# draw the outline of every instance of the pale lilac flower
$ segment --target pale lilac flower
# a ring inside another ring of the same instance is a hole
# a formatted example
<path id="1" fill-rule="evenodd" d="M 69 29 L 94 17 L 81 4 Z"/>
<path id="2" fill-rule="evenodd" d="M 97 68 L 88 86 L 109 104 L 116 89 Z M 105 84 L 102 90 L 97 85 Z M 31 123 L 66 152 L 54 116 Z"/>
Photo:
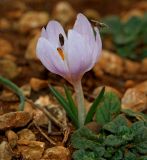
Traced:
<path id="1" fill-rule="evenodd" d="M 67 37 L 61 25 L 56 21 L 50 21 L 47 26 L 46 29 L 44 27 L 42 30 L 41 36 L 38 41 L 37 46 L 37 56 L 48 70 L 63 77 L 67 80 L 72 84 L 74 85 L 77 81 L 80 81 L 84 73 L 90 70 L 94 66 L 97 61 L 99 56 L 101 53 L 102 45 L 100 35 L 97 27 L 93 29 L 90 23 L 86 17 L 82 14 L 78 14 L 77 19 L 74 25 L 73 29 L 69 29 Z"/>

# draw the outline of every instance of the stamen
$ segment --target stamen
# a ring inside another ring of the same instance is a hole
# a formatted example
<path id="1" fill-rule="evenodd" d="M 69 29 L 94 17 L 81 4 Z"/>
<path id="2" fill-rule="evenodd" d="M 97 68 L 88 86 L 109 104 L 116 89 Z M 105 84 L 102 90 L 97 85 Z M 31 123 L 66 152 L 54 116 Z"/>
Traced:
<path id="1" fill-rule="evenodd" d="M 63 61 L 64 59 L 64 53 L 62 49 L 61 48 L 57 48 L 57 50 L 62 59 Z"/>
<path id="2" fill-rule="evenodd" d="M 59 40 L 62 47 L 64 44 L 64 38 L 62 34 L 60 32 L 59 36 Z"/>

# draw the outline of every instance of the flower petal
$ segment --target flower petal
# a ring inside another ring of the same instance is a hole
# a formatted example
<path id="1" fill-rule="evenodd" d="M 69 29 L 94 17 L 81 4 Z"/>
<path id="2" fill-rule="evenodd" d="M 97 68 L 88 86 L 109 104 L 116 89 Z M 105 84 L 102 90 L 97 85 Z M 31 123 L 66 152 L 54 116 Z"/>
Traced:
<path id="1" fill-rule="evenodd" d="M 46 68 L 50 71 L 61 76 L 65 77 L 68 72 L 67 68 L 65 64 L 65 63 L 57 52 L 56 50 L 47 39 L 41 37 L 41 39 L 40 37 L 37 43 L 37 49 L 36 47 L 37 56 L 41 61 Z"/>
<path id="2" fill-rule="evenodd" d="M 96 40 L 94 44 L 93 58 L 93 62 L 94 64 L 93 65 L 97 62 L 101 54 L 102 48 L 102 43 L 99 31 L 97 27 L 94 28 L 94 29 L 96 33 Z"/>
<path id="3" fill-rule="evenodd" d="M 90 50 L 85 42 L 85 39 L 77 32 L 73 30 L 69 30 L 68 35 L 68 39 L 67 43 L 69 44 L 65 44 L 65 50 L 67 53 L 67 62 L 69 69 L 70 74 L 71 72 L 71 76 L 74 81 L 81 77 L 89 67 L 91 64 L 92 57 L 90 53 Z"/>
<path id="4" fill-rule="evenodd" d="M 80 14 L 82 13 L 78 14 L 77 19 L 74 25 L 73 29 L 79 33 L 83 36 L 84 36 L 84 37 L 87 41 L 86 43 L 90 45 L 90 47 L 92 47 L 95 40 L 93 29 L 90 23 L 86 17 L 82 14 Z"/>
<path id="5" fill-rule="evenodd" d="M 66 36 L 64 31 L 63 28 L 59 22 L 55 21 L 50 21 L 47 26 L 46 28 L 47 38 L 50 43 L 55 46 L 56 46 L 56 48 L 60 46 L 61 46 L 59 40 L 59 34 L 62 34 L 65 40 L 66 38 Z"/>

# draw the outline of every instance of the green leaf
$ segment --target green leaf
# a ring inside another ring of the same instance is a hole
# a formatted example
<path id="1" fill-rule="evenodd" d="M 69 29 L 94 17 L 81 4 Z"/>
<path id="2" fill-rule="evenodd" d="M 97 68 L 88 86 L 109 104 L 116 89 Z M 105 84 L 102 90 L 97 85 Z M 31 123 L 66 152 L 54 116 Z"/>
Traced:
<path id="1" fill-rule="evenodd" d="M 107 136 L 107 137 L 104 142 L 106 146 L 108 146 L 115 147 L 113 146 L 117 147 L 120 146 L 123 142 L 124 141 L 120 138 L 114 135 L 111 135 Z"/>
<path id="2" fill-rule="evenodd" d="M 112 93 L 113 92 L 109 92 L 105 94 L 103 100 L 99 105 L 96 112 L 96 119 L 97 123 L 102 124 L 100 125 L 104 125 L 109 122 L 116 116 L 117 116 L 120 111 L 120 101 L 116 94 Z"/>
<path id="3" fill-rule="evenodd" d="M 4 85 L 5 85 L 12 90 L 19 96 L 20 102 L 19 106 L 19 110 L 22 111 L 24 110 L 25 98 L 24 94 L 23 93 L 19 87 L 11 81 L 1 76 L 0 77 L 0 83 Z"/>
<path id="4" fill-rule="evenodd" d="M 90 151 L 86 151 L 82 149 L 79 150 L 74 152 L 73 156 L 72 156 L 74 160 L 106 160 L 104 159 L 99 157 L 98 154 L 94 153 L 96 152 Z"/>
<path id="5" fill-rule="evenodd" d="M 130 152 L 126 152 L 124 158 L 124 160 L 138 160 L 135 154 L 129 151 Z"/>
<path id="6" fill-rule="evenodd" d="M 122 115 L 118 115 L 115 119 L 108 123 L 103 126 L 104 129 L 112 133 L 116 133 L 117 135 L 118 131 L 118 128 L 120 128 L 120 126 L 127 126 L 127 122 L 126 118 Z"/>
<path id="7" fill-rule="evenodd" d="M 139 153 L 143 154 L 147 154 L 147 124 L 144 122 L 137 122 L 133 124 L 131 128 L 133 131 L 135 135 L 134 138 L 134 143 L 133 141 L 134 147 Z"/>
<path id="8" fill-rule="evenodd" d="M 121 111 L 127 115 L 129 117 L 133 117 L 137 119 L 138 120 L 147 121 L 147 115 L 144 114 L 139 112 L 133 112 L 132 110 L 126 109 L 122 109 Z"/>
<path id="9" fill-rule="evenodd" d="M 99 154 L 99 156 L 102 156 L 103 155 L 105 151 L 104 147 L 100 144 L 98 140 L 98 136 L 96 135 L 91 131 L 88 128 L 84 127 L 76 131 L 75 132 L 72 136 L 71 138 L 71 142 L 74 148 L 79 149 L 83 149 L 87 150 L 87 149 L 95 152 Z"/>
<path id="10" fill-rule="evenodd" d="M 78 123 L 77 118 L 73 113 L 68 103 L 65 99 L 54 87 L 50 86 L 50 88 L 49 86 L 50 90 L 54 96 L 55 96 L 58 101 L 64 108 L 68 115 L 71 119 L 76 127 L 78 127 Z"/>
<path id="11" fill-rule="evenodd" d="M 78 117 L 78 112 L 77 107 L 76 107 L 74 102 L 70 91 L 67 87 L 68 86 L 64 86 L 65 93 L 70 107 L 75 117 Z"/>
<path id="12" fill-rule="evenodd" d="M 147 160 L 147 156 L 141 156 L 141 157 L 136 160 Z"/>
<path id="13" fill-rule="evenodd" d="M 95 100 L 91 106 L 89 111 L 86 116 L 85 123 L 86 124 L 92 121 L 92 119 L 96 111 L 97 107 L 101 101 L 104 95 L 105 89 L 105 87 L 103 87 L 101 91 L 98 96 L 97 96 Z"/>
<path id="14" fill-rule="evenodd" d="M 116 34 L 120 33 L 121 30 L 122 32 L 122 25 L 119 17 L 117 16 L 109 16 L 105 18 L 102 20 L 102 21 L 109 26 L 110 30 L 106 30 L 108 31 L 105 33 L 109 33 Z"/>

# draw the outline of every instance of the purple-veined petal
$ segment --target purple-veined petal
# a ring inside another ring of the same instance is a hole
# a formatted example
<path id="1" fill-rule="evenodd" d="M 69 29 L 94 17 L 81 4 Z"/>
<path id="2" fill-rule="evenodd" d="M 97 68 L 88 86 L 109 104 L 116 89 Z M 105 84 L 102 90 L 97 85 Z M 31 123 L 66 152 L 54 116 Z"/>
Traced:
<path id="1" fill-rule="evenodd" d="M 40 38 L 39 39 L 37 43 L 37 49 L 36 47 L 37 56 L 41 61 L 46 68 L 50 71 L 61 76 L 66 77 L 66 76 L 68 73 L 69 75 L 68 70 L 66 66 L 65 63 L 62 59 L 60 55 L 59 55 L 57 51 L 51 44 L 48 40 L 42 37 Z"/>
<path id="2" fill-rule="evenodd" d="M 89 44 L 91 49 L 95 40 L 93 29 L 90 23 L 86 17 L 82 14 L 80 14 L 82 13 L 78 14 L 77 19 L 74 25 L 73 29 L 79 33 L 83 36 L 85 36 L 83 37 L 87 40 L 86 44 L 87 43 L 88 46 Z"/>
<path id="3" fill-rule="evenodd" d="M 60 46 L 59 38 L 59 34 L 62 34 L 65 40 L 66 38 L 66 36 L 64 31 L 63 28 L 59 22 L 55 21 L 54 22 L 53 20 L 49 22 L 46 28 L 47 38 L 50 43 L 56 47 L 56 48 Z M 44 36 L 44 33 L 43 34 Z"/>
<path id="4" fill-rule="evenodd" d="M 71 73 L 72 80 L 76 80 L 82 76 L 89 67 L 91 65 L 92 61 L 92 57 L 90 53 L 90 48 L 88 48 L 88 46 L 85 42 L 85 41 L 84 37 L 77 32 L 73 30 L 69 30 L 68 35 L 67 45 L 66 43 L 65 46 L 65 52 L 67 52 L 66 59 L 67 57 L 67 62 L 70 74 Z"/>
<path id="5" fill-rule="evenodd" d="M 97 62 L 101 54 L 102 48 L 102 43 L 99 31 L 97 27 L 94 28 L 94 29 L 96 33 L 96 39 L 94 45 L 93 58 L 93 62 L 94 64 L 93 65 Z"/>

